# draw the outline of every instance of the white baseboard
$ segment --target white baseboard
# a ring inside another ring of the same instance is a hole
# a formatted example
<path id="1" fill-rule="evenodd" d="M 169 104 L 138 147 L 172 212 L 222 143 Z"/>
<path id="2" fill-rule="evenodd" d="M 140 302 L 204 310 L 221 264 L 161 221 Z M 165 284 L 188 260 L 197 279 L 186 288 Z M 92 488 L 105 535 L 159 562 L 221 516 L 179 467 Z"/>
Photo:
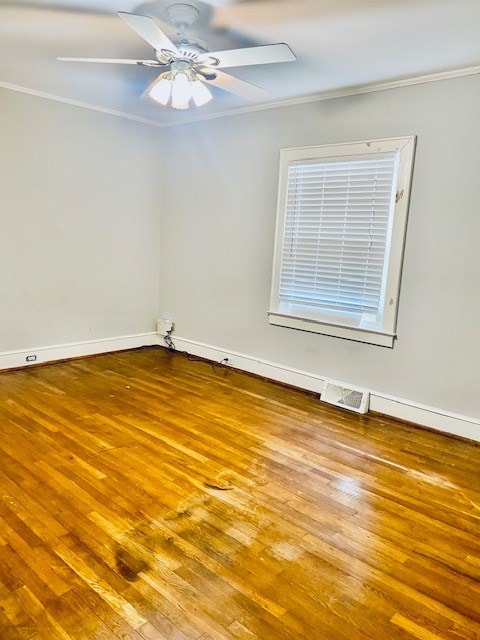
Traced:
<path id="1" fill-rule="evenodd" d="M 59 360 L 155 345 L 165 346 L 162 338 L 154 332 L 144 333 L 117 337 L 12 351 L 0 353 L 0 370 L 22 367 Z M 175 337 L 174 342 L 177 349 L 215 362 L 229 357 L 229 365 L 237 369 L 245 371 L 320 394 L 324 391 L 325 378 L 319 375 L 288 367 L 259 358 L 184 338 Z M 388 395 L 370 389 L 370 406 L 371 410 L 450 434 L 459 436 L 480 442 L 480 420 L 441 409 L 423 405 L 413 401 Z M 26 357 L 36 355 L 36 361 L 28 362 Z"/>
<path id="2" fill-rule="evenodd" d="M 173 341 L 177 350 L 182 351 L 214 361 L 220 361 L 225 358 L 229 358 L 229 365 L 236 369 L 248 372 L 290 385 L 311 391 L 320 393 L 324 390 L 325 379 L 317 375 L 281 365 L 262 359 L 198 342 L 183 338 L 172 336 Z M 165 346 L 161 337 L 158 345 Z"/>
<path id="3" fill-rule="evenodd" d="M 136 348 L 143 346 L 158 344 L 158 335 L 154 332 L 145 333 L 72 343 L 4 352 L 0 352 L 0 370 L 29 366 L 37 364 L 84 356 Z M 35 361 L 27 361 L 28 356 L 36 356 Z"/>
<path id="4" fill-rule="evenodd" d="M 370 389 L 370 409 L 374 411 L 447 433 L 480 442 L 480 420 L 475 418 L 420 404 L 414 401 L 384 394 Z M 186 351 L 191 354 L 214 361 L 220 361 L 225 358 L 229 358 L 229 365 L 238 369 L 321 394 L 325 384 L 325 377 L 292 368 L 248 355 L 187 339 L 174 336 L 173 341 L 178 351 Z M 165 347 L 162 338 L 158 338 L 158 344 Z"/>

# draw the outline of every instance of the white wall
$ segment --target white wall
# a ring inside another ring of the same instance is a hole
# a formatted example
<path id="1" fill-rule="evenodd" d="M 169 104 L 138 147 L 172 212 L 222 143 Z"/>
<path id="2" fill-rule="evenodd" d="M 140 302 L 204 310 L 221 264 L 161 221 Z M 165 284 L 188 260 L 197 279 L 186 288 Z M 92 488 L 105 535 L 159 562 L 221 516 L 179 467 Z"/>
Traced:
<path id="1" fill-rule="evenodd" d="M 159 231 L 160 198 L 158 137 L 156 130 L 141 124 L 23 94 L 0 90 L 0 184 L 1 206 L 0 257 L 0 352 L 141 333 L 154 330 L 158 303 Z"/>
<path id="2" fill-rule="evenodd" d="M 416 86 L 173 127 L 165 134 L 169 160 L 162 201 L 161 288 L 161 313 L 176 320 L 176 335 L 365 387 L 468 416 L 480 417 L 478 383 L 480 308 L 480 226 L 478 106 L 480 99 L 480 77 L 474 76 Z M 393 350 L 269 325 L 267 319 L 271 278 L 279 148 L 417 134 L 418 140 L 399 312 L 398 340 Z"/>

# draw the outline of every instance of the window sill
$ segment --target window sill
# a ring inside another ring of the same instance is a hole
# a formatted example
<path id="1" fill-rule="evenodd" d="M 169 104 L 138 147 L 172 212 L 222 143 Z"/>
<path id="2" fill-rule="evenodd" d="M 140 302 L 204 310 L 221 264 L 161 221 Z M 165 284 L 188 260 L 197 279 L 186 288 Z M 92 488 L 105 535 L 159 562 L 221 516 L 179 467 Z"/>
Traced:
<path id="1" fill-rule="evenodd" d="M 393 348 L 395 338 L 395 334 L 391 334 L 368 330 L 361 328 L 343 326 L 335 324 L 330 324 L 313 320 L 284 315 L 276 313 L 269 312 L 269 323 L 273 325 L 326 335 L 390 348 Z"/>

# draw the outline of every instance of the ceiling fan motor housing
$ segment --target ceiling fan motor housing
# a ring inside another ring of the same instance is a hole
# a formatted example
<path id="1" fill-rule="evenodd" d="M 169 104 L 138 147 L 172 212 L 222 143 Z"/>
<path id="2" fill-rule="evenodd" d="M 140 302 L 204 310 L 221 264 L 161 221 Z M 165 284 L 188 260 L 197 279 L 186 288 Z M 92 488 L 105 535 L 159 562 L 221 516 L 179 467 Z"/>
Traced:
<path id="1" fill-rule="evenodd" d="M 172 40 L 176 45 L 182 55 L 186 58 L 194 60 L 200 55 L 208 52 L 208 47 L 205 42 L 199 39 L 195 38 L 176 37 L 178 38 L 172 38 Z"/>

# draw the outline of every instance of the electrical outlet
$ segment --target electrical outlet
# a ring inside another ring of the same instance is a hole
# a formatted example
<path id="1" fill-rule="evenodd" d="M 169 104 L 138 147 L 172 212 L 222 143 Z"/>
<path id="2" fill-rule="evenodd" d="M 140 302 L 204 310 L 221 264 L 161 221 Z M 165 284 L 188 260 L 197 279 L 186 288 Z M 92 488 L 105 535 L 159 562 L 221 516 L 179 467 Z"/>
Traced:
<path id="1" fill-rule="evenodd" d="M 161 318 L 157 320 L 157 334 L 160 335 L 165 336 L 169 332 L 173 330 L 174 324 L 172 320 L 168 318 Z"/>

